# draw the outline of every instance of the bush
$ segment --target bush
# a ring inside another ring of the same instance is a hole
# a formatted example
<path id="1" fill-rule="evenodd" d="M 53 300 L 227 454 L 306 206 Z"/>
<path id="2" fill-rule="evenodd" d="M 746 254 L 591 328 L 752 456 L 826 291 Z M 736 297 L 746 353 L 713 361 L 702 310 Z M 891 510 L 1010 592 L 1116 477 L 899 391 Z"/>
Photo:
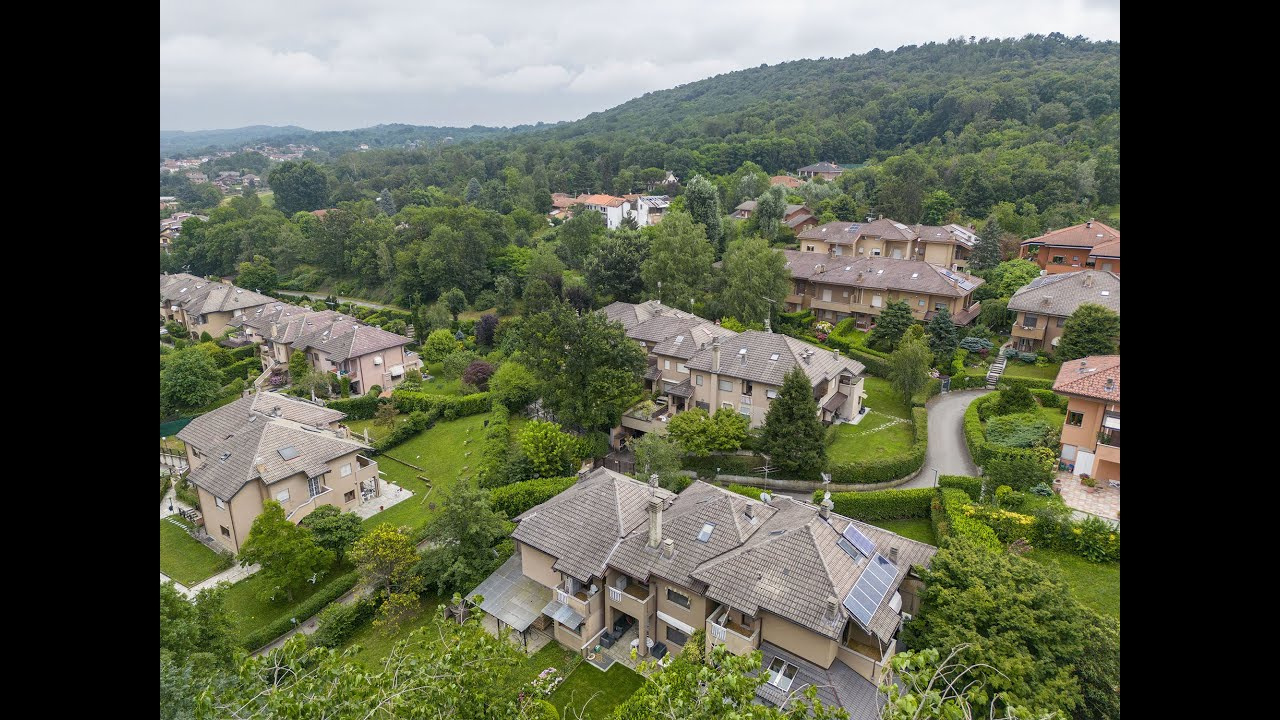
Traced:
<path id="1" fill-rule="evenodd" d="M 452 409 L 452 419 L 491 411 L 491 398 L 488 392 L 477 393 L 460 397 L 397 389 L 392 393 L 392 400 L 400 412 L 427 411 L 438 408 L 441 414 L 448 418 Z"/>
<path id="2" fill-rule="evenodd" d="M 736 493 L 759 501 L 761 493 L 765 491 L 761 488 L 737 484 L 729 484 L 724 487 L 734 493 Z"/>
<path id="3" fill-rule="evenodd" d="M 606 431 L 590 431 L 584 435 L 576 436 L 575 442 L 574 457 L 581 460 L 591 459 L 604 457 L 610 452 L 609 435 Z"/>
<path id="4" fill-rule="evenodd" d="M 161 473 L 160 478 L 160 501 L 163 501 L 171 486 L 171 479 L 169 474 L 165 473 Z"/>
<path id="5" fill-rule="evenodd" d="M 994 486 L 1007 485 L 1017 490 L 1026 490 L 1039 483 L 1049 483 L 1053 481 L 1056 455 L 1052 449 L 1046 448 L 1018 449 L 986 445 L 987 459 L 983 466 L 984 474 Z"/>
<path id="6" fill-rule="evenodd" d="M 986 427 L 986 438 L 988 443 L 1012 448 L 1057 447 L 1060 430 L 1056 430 L 1050 426 L 1049 422 L 1039 415 L 1032 413 L 1020 413 L 991 418 Z"/>
<path id="7" fill-rule="evenodd" d="M 994 552 L 1003 552 L 1004 547 L 992 528 L 967 513 L 965 509 L 974 507 L 963 490 L 938 487 L 930 506 L 932 523 L 936 538 L 941 542 L 945 538 L 957 537 L 970 540 L 983 547 Z"/>
<path id="8" fill-rule="evenodd" d="M 843 516 L 864 521 L 921 518 L 929 518 L 931 501 L 934 495 L 934 488 L 922 488 L 903 490 L 890 489 L 881 491 L 832 493 L 831 499 L 834 504 L 834 511 Z M 814 493 L 813 500 L 816 504 L 821 502 L 824 491 L 820 490 Z"/>
<path id="9" fill-rule="evenodd" d="M 926 382 L 926 387 L 912 396 L 912 407 L 924 407 L 929 399 L 941 393 L 941 378 L 932 378 Z"/>
<path id="10" fill-rule="evenodd" d="M 717 473 L 717 467 L 721 474 L 732 475 L 750 475 L 756 469 L 763 465 L 763 458 L 755 455 L 750 456 L 740 455 L 713 455 L 705 457 L 686 456 L 682 462 L 683 469 L 693 471 L 700 477 L 714 477 Z"/>
<path id="11" fill-rule="evenodd" d="M 1036 533 L 1036 517 L 985 505 L 971 504 L 961 509 L 965 516 L 983 524 L 993 532 L 1000 542 L 1007 545 L 1021 539 L 1032 540 Z"/>
<path id="12" fill-rule="evenodd" d="M 1020 386 L 1029 389 L 1040 389 L 1049 390 L 1053 387 L 1054 380 L 1050 379 L 1034 378 L 1011 377 L 1007 374 L 1002 376 L 999 382 L 998 387 L 1002 390 Z"/>
<path id="13" fill-rule="evenodd" d="M 1017 385 L 1001 392 L 999 400 L 992 411 L 994 415 L 1001 416 L 1022 413 L 1034 412 L 1039 407 L 1026 386 Z"/>
<path id="14" fill-rule="evenodd" d="M 1099 563 L 1120 559 L 1120 534 L 1110 525 L 1097 517 L 1090 517 L 1082 522 L 1076 523 L 1072 530 L 1074 537 L 1074 551 L 1082 557 L 1092 562 Z"/>
<path id="15" fill-rule="evenodd" d="M 359 581 L 359 573 L 353 571 L 336 579 L 322 591 L 299 603 L 290 615 L 252 633 L 242 640 L 242 647 L 251 652 L 273 641 L 294 627 L 291 618 L 296 617 L 300 623 L 319 612 L 325 607 L 352 589 Z"/>
<path id="16" fill-rule="evenodd" d="M 1037 400 L 1042 407 L 1051 408 L 1066 408 L 1068 401 L 1067 397 L 1058 395 L 1049 390 L 1031 388 L 1030 392 Z"/>
<path id="17" fill-rule="evenodd" d="M 506 466 L 510 441 L 509 411 L 503 404 L 494 404 L 488 424 L 485 428 L 483 443 L 477 474 L 479 486 L 484 489 L 509 483 L 503 471 Z"/>
<path id="18" fill-rule="evenodd" d="M 917 471 L 922 467 L 927 449 L 928 430 L 927 425 L 927 411 L 920 407 L 912 407 L 912 415 L 914 426 L 914 442 L 906 454 L 884 457 L 871 457 L 843 463 L 831 463 L 828 469 L 834 483 L 856 483 L 863 484 L 885 482 L 907 476 Z"/>
<path id="19" fill-rule="evenodd" d="M 410 413 L 406 422 L 396 425 L 388 435 L 374 443 L 376 449 L 380 452 L 387 450 L 411 439 L 417 434 L 433 427 L 441 412 L 438 407 L 427 411 L 414 411 Z"/>
<path id="20" fill-rule="evenodd" d="M 371 394 L 349 399 L 331 400 L 326 403 L 327 408 L 345 413 L 350 420 L 360 420 L 371 419 L 375 416 L 379 403 L 379 399 L 376 395 Z"/>
<path id="21" fill-rule="evenodd" d="M 965 491 L 972 501 L 980 501 L 983 496 L 983 491 L 984 479 L 979 477 L 952 475 L 944 475 L 939 477 L 938 483 L 938 487 L 959 489 Z"/>
<path id="22" fill-rule="evenodd" d="M 546 501 L 572 486 L 577 480 L 576 476 L 556 478 L 545 478 L 516 482 L 490 490 L 490 505 L 497 511 L 503 513 L 509 518 L 513 518 L 533 507 Z"/>
<path id="23" fill-rule="evenodd" d="M 332 603 L 319 614 L 319 627 L 309 640 L 312 645 L 329 648 L 336 648 L 340 646 L 365 625 L 372 620 L 377 609 L 377 603 L 367 596 L 357 601 L 347 604 Z"/>
<path id="24" fill-rule="evenodd" d="M 971 352 L 978 352 L 982 350 L 990 351 L 994 346 L 991 341 L 977 337 L 970 336 L 961 340 L 958 345 L 958 348 L 967 350 Z"/>
<path id="25" fill-rule="evenodd" d="M 221 382 L 224 386 L 238 379 L 243 381 L 251 371 L 255 375 L 262 373 L 261 364 L 257 358 L 252 357 L 247 359 L 241 360 L 229 365 L 221 370 Z"/>
<path id="26" fill-rule="evenodd" d="M 1029 489 L 1030 493 L 1038 496 L 1047 497 L 1052 497 L 1054 494 L 1050 485 L 1042 482 L 1035 485 Z"/>

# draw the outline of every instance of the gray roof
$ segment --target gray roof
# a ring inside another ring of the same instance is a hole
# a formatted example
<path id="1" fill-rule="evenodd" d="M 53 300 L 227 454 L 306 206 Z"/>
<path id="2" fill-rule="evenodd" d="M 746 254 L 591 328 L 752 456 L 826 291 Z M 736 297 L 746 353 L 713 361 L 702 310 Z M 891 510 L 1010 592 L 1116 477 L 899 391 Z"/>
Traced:
<path id="1" fill-rule="evenodd" d="M 746 200 L 738 205 L 733 209 L 738 210 L 754 211 L 757 207 L 758 204 L 756 200 Z"/>
<path id="2" fill-rule="evenodd" d="M 881 707 L 887 701 L 874 685 L 842 662 L 833 662 L 828 670 L 768 642 L 762 642 L 760 647 L 763 657 L 760 672 L 765 674 L 776 657 L 797 667 L 797 672 L 788 690 L 784 691 L 766 681 L 757 688 L 756 695 L 777 707 L 783 707 L 790 697 L 799 697 L 807 686 L 812 685 L 817 688 L 818 699 L 824 704 L 841 707 L 848 711 L 850 720 L 878 720 L 881 716 Z"/>
<path id="3" fill-rule="evenodd" d="M 276 302 L 273 298 L 232 285 L 200 278 L 184 273 L 160 276 L 160 288 L 161 300 L 168 306 L 176 305 L 189 315 L 198 315 L 219 312 L 248 311 L 259 306 Z"/>
<path id="4" fill-rule="evenodd" d="M 797 366 L 802 368 L 814 387 L 824 380 L 831 380 L 844 373 L 859 375 L 866 370 L 862 363 L 784 335 L 749 330 L 720 340 L 720 354 L 719 374 L 774 385 L 781 385 L 787 372 Z M 695 354 L 686 364 L 690 369 L 712 372 L 715 352 L 713 345 Z M 814 351 L 807 362 L 803 361 L 809 351 Z"/>
<path id="5" fill-rule="evenodd" d="M 524 632 L 540 614 L 542 609 L 551 597 L 551 590 L 523 574 L 521 553 L 514 553 L 505 563 L 465 597 L 470 600 L 478 595 L 484 597 L 479 608 L 520 632 Z"/>
<path id="6" fill-rule="evenodd" d="M 404 345 L 410 342 L 409 338 L 377 327 L 353 324 L 343 330 L 332 332 L 327 340 L 314 345 L 317 349 L 328 353 L 332 361 L 337 362 Z"/>
<path id="7" fill-rule="evenodd" d="M 1092 270 L 1083 270 L 1075 272 L 1040 276 L 1013 294 L 1008 303 L 1008 310 L 1058 316 L 1070 316 L 1081 304 L 1090 303 L 1101 305 L 1120 313 L 1120 278 L 1116 273 Z"/>
<path id="8" fill-rule="evenodd" d="M 936 226 L 918 225 L 914 227 L 919 241 L 960 245 L 967 248 L 973 248 L 976 244 L 978 237 L 973 231 L 956 224 L 951 224 L 944 226 Z"/>
<path id="9" fill-rule="evenodd" d="M 622 323 L 625 330 L 630 330 L 636 325 L 656 316 L 695 317 L 691 314 L 663 304 L 654 299 L 636 304 L 616 301 L 598 311 L 605 313 L 609 320 Z"/>
<path id="10" fill-rule="evenodd" d="M 709 346 L 716 337 L 724 338 L 736 336 L 736 332 L 702 319 L 698 317 L 698 322 L 693 323 L 682 332 L 671 335 L 655 345 L 651 349 L 654 354 L 668 356 L 687 360 L 699 351 Z"/>
<path id="11" fill-rule="evenodd" d="M 919 260 L 899 259 L 883 257 L 866 257 L 830 256 L 826 253 L 779 250 L 787 257 L 787 266 L 793 277 L 824 284 L 872 289 L 890 289 L 954 297 L 963 297 L 985 282 L 982 278 L 951 270 Z"/>
<path id="12" fill-rule="evenodd" d="M 881 218 L 874 221 L 863 223 L 844 221 L 834 221 L 810 228 L 797 235 L 801 239 L 812 239 L 819 240 L 832 244 L 854 244 L 858 238 L 863 236 L 878 237 L 893 241 L 906 241 L 915 240 L 919 234 L 908 225 L 889 219 Z"/>
<path id="13" fill-rule="evenodd" d="M 301 424 L 326 427 L 346 417 L 344 413 L 275 393 L 258 392 L 249 397 L 240 399 L 195 418 L 177 434 L 178 439 L 192 445 L 205 454 L 211 454 L 209 449 L 222 442 L 246 425 L 249 417 L 256 415 L 273 416 L 278 410 L 280 418 Z"/>
<path id="14" fill-rule="evenodd" d="M 843 172 L 844 169 L 833 163 L 823 161 L 800 168 L 798 172 Z"/>
<path id="15" fill-rule="evenodd" d="M 516 517 L 518 525 L 512 535 L 515 540 L 529 545 L 556 558 L 553 569 L 564 572 L 584 582 L 603 575 L 606 562 L 621 538 L 647 519 L 647 507 L 650 497 L 657 497 L 668 503 L 676 495 L 664 489 L 653 487 L 602 467 L 596 469 L 562 493 Z"/>

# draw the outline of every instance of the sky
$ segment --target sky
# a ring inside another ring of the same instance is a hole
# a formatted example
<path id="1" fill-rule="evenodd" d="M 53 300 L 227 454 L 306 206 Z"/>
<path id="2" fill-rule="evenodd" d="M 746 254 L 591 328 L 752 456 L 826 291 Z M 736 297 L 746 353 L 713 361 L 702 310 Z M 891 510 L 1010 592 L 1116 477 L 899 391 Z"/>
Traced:
<path id="1" fill-rule="evenodd" d="M 958 37 L 1014 37 L 1055 32 L 1098 40 L 1120 40 L 1119 0 L 989 0 L 961 3 L 950 0 L 754 0 L 621 3 L 520 0 L 472 0 L 446 3 L 424 0 L 160 0 L 160 127 L 164 130 L 197 130 L 257 125 L 296 125 L 315 130 L 350 129 L 388 123 L 447 126 L 501 126 L 577 119 L 644 94 L 736 70 L 802 58 L 839 57 Z"/>

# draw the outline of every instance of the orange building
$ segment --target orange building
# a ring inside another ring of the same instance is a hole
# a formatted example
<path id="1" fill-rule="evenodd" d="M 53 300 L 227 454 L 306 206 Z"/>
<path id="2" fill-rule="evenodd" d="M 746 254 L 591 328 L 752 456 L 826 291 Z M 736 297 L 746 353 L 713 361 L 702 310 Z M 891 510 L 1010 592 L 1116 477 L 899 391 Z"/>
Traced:
<path id="1" fill-rule="evenodd" d="M 1091 220 L 1082 224 L 1056 230 L 1039 237 L 1030 239 L 1021 243 L 1020 257 L 1030 260 L 1046 271 L 1048 275 L 1092 269 L 1120 274 L 1120 232 L 1100 222 Z"/>
<path id="2" fill-rule="evenodd" d="M 1120 480 L 1120 356 L 1092 356 L 1065 362 L 1060 369 L 1053 387 L 1054 392 L 1067 396 L 1069 400 L 1066 419 L 1061 436 L 1061 457 L 1063 461 L 1074 464 L 1073 472 L 1077 475 L 1087 473 L 1101 481 Z"/>

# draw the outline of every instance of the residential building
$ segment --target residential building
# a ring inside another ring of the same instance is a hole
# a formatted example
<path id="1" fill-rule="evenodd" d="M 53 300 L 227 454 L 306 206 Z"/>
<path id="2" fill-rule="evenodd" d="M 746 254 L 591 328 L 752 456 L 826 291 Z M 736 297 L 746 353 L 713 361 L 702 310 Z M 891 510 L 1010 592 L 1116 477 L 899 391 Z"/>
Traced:
<path id="1" fill-rule="evenodd" d="M 1091 220 L 1085 223 L 1053 231 L 1021 243 L 1021 257 L 1033 261 L 1050 275 L 1092 269 L 1120 274 L 1120 232 L 1100 222 Z"/>
<path id="2" fill-rule="evenodd" d="M 204 173 L 192 172 L 185 175 L 192 184 L 203 184 L 208 182 L 208 178 Z"/>
<path id="3" fill-rule="evenodd" d="M 609 229 L 618 229 L 623 219 L 626 202 L 624 198 L 601 194 L 588 195 L 582 202 L 586 210 L 598 212 L 603 216 Z"/>
<path id="4" fill-rule="evenodd" d="M 817 220 L 810 209 L 801 204 L 787 204 L 781 223 L 795 231 L 799 232 L 817 225 Z M 747 200 L 736 206 L 732 217 L 739 219 L 746 219 L 751 217 L 757 209 L 757 200 Z"/>
<path id="5" fill-rule="evenodd" d="M 272 393 L 255 393 L 196 418 L 176 435 L 186 444 L 191 483 L 196 487 L 204 526 L 209 535 L 232 553 L 239 552 L 266 499 L 278 500 L 292 522 L 299 522 L 318 507 L 328 504 L 349 511 L 365 500 L 382 495 L 377 463 L 361 453 L 370 448 L 350 437 L 346 428 L 337 424 L 346 414 Z"/>
<path id="6" fill-rule="evenodd" d="M 175 236 L 174 231 L 166 229 L 160 232 L 160 252 L 169 253 L 171 249 L 172 242 Z"/>
<path id="7" fill-rule="evenodd" d="M 1120 278 L 1116 273 L 1087 270 L 1041 276 L 1018 290 L 1008 301 L 1008 310 L 1017 313 L 1011 332 L 1015 348 L 1021 352 L 1052 351 L 1060 342 L 1066 319 L 1082 304 L 1091 302 L 1120 313 Z"/>
<path id="8" fill-rule="evenodd" d="M 179 322 L 195 338 L 206 332 L 216 338 L 230 325 L 235 318 L 257 307 L 276 302 L 273 298 L 226 283 L 211 281 L 184 273 L 160 274 L 160 320 Z"/>
<path id="9" fill-rule="evenodd" d="M 833 180 L 843 173 L 844 169 L 832 162 L 821 162 L 803 167 L 798 170 L 798 175 L 802 178 L 812 179 L 820 177 L 829 181 Z"/>
<path id="10" fill-rule="evenodd" d="M 978 238 L 971 230 L 954 224 L 940 227 L 918 225 L 913 227 L 882 217 L 866 223 L 832 222 L 810 228 L 798 234 L 799 250 L 806 252 L 828 253 L 833 257 L 887 257 L 897 259 L 921 260 L 953 270 L 963 270 Z"/>
<path id="11" fill-rule="evenodd" d="M 1101 481 L 1120 481 L 1120 355 L 1107 356 L 1092 356 L 1064 362 L 1053 385 L 1053 391 L 1068 397 L 1067 415 L 1061 434 L 1061 460 L 1074 465 L 1073 474 L 1078 475 L 1087 473 Z"/>
<path id="12" fill-rule="evenodd" d="M 313 370 L 350 378 L 352 393 L 365 393 L 375 385 L 389 390 L 402 382 L 408 370 L 421 369 L 423 364 L 419 355 L 405 349 L 411 338 L 361 323 L 354 317 L 330 310 L 318 311 L 276 301 L 245 315 L 237 324 L 248 338 L 262 344 L 261 358 L 264 372 L 274 367 L 286 366 L 294 350 L 303 352 Z"/>
<path id="13" fill-rule="evenodd" d="M 788 188 L 797 188 L 803 185 L 804 181 L 795 177 L 783 175 L 778 175 L 770 177 L 770 185 L 781 185 Z"/>
<path id="14" fill-rule="evenodd" d="M 831 512 L 829 498 L 820 505 L 766 493 L 758 501 L 697 480 L 678 495 L 599 467 L 558 495 L 516 517 L 514 539 L 522 575 L 550 591 L 552 599 L 540 611 L 554 621 L 553 637 L 567 648 L 585 654 L 634 636 L 637 654 L 659 657 L 682 650 L 695 630 L 706 630 L 707 650 L 718 644 L 739 655 L 761 650 L 768 681 L 757 690 L 757 701 L 777 705 L 808 683 L 819 687 L 819 698 L 850 710 L 853 717 L 878 717 L 878 685 L 894 652 L 900 624 L 918 610 L 922 582 L 917 570 L 929 564 L 937 548 Z"/>
<path id="15" fill-rule="evenodd" d="M 809 378 L 821 421 L 828 423 L 852 417 L 861 411 L 865 395 L 862 379 L 864 364 L 783 335 L 756 331 L 737 333 L 697 316 L 651 301 L 637 305 L 617 301 L 602 310 L 611 319 L 622 323 L 627 333 L 647 351 L 649 365 L 644 377 L 645 387 L 655 396 L 656 409 L 638 406 L 624 413 L 621 421 L 622 433 L 665 432 L 665 424 L 674 414 L 697 407 L 713 413 L 720 408 L 729 408 L 747 417 L 750 427 L 760 427 L 788 372 L 799 366 Z"/>
<path id="16" fill-rule="evenodd" d="M 945 307 L 957 325 L 968 325 L 980 312 L 980 303 L 973 301 L 973 291 L 985 281 L 980 278 L 925 262 L 895 259 L 887 257 L 832 256 L 822 253 L 781 250 L 787 259 L 793 282 L 793 293 L 786 297 L 787 312 L 812 308 L 817 318 L 835 323 L 852 316 L 858 328 L 871 329 L 887 304 L 899 300 L 905 301 L 918 321 L 926 322 Z"/>

